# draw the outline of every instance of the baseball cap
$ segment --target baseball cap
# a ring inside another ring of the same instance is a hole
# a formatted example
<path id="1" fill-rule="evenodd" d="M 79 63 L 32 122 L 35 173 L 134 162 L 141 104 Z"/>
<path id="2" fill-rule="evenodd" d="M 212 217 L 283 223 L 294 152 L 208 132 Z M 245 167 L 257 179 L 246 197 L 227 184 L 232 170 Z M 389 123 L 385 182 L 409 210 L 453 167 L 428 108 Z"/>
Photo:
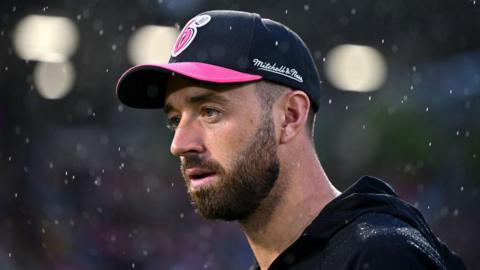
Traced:
<path id="1" fill-rule="evenodd" d="M 239 11 L 223 10 L 214 10 L 201 13 L 193 18 L 185 25 L 172 48 L 170 60 L 167 64 L 155 63 L 137 65 L 125 71 L 118 81 L 116 89 L 119 100 L 129 107 L 142 108 L 163 108 L 164 104 L 166 83 L 168 79 L 178 75 L 204 82 L 218 84 L 241 83 L 265 80 L 284 85 L 296 90 L 302 90 L 307 94 L 314 110 L 318 110 L 320 89 L 320 81 L 317 68 L 311 55 L 306 45 L 297 34 L 284 25 L 269 19 L 263 18 L 258 14 Z"/>

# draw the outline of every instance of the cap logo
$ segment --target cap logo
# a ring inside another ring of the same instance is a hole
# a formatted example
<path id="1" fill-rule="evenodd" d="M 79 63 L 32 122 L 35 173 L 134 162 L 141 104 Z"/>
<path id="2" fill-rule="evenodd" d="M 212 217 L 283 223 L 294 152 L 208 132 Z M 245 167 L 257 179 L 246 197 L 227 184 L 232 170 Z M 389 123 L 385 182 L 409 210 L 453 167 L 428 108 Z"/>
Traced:
<path id="1" fill-rule="evenodd" d="M 287 67 L 283 65 L 281 66 L 277 66 L 277 62 L 272 64 L 269 62 L 263 61 L 256 58 L 254 59 L 253 60 L 253 64 L 258 70 L 262 70 L 273 73 L 278 74 L 297 81 L 301 83 L 303 83 L 303 78 L 298 72 L 296 69 Z"/>
<path id="2" fill-rule="evenodd" d="M 211 19 L 211 15 L 199 15 L 190 20 L 184 27 L 178 37 L 172 50 L 172 57 L 176 57 L 188 47 L 194 39 L 197 33 L 197 28 L 201 27 L 207 24 Z"/>

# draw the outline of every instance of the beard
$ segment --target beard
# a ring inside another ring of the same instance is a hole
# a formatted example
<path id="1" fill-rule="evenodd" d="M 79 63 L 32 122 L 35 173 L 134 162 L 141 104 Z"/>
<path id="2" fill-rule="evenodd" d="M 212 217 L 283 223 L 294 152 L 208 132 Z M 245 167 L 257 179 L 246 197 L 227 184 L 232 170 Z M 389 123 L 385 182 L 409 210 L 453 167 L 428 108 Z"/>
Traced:
<path id="1" fill-rule="evenodd" d="M 244 151 L 237 153 L 231 170 L 227 171 L 217 162 L 213 160 L 203 160 L 197 155 L 190 155 L 184 156 L 181 165 L 181 170 L 186 183 L 188 192 L 191 198 L 193 205 L 202 216 L 208 219 L 219 219 L 229 221 L 246 219 L 256 210 L 271 191 L 279 175 L 279 160 L 278 160 L 273 121 L 271 117 L 265 117 L 261 125 L 257 130 Z M 186 168 L 197 167 L 208 169 L 216 172 L 219 178 L 214 184 L 194 191 L 188 189 L 189 180 L 185 172 Z"/>

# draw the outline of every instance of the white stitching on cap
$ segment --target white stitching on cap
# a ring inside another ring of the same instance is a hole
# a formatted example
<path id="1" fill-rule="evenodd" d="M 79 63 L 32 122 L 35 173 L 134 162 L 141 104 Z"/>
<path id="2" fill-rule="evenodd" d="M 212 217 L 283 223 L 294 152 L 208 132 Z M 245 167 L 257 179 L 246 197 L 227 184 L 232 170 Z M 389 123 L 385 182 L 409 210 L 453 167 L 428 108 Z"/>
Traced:
<path id="1" fill-rule="evenodd" d="M 254 65 L 257 69 L 266 71 L 281 75 L 286 77 L 297 81 L 301 83 L 303 83 L 303 77 L 299 74 L 297 70 L 293 68 L 289 68 L 283 65 L 279 67 L 277 67 L 277 63 L 275 63 L 271 64 L 270 62 L 266 62 L 256 58 L 252 60 Z"/>

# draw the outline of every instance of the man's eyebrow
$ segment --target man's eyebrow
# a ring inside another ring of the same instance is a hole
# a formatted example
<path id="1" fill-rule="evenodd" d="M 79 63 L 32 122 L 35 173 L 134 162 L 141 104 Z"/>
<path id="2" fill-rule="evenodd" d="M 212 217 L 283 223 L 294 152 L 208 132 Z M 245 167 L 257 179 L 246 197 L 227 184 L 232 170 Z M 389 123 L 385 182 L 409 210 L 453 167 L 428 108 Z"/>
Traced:
<path id="1" fill-rule="evenodd" d="M 202 94 L 194 96 L 188 98 L 187 103 L 190 105 L 195 105 L 206 102 L 215 102 L 221 104 L 228 104 L 229 100 L 223 96 L 219 95 L 216 93 L 204 93 L 206 94 Z M 167 114 L 175 109 L 171 104 L 167 103 L 166 105 L 165 103 L 164 110 L 166 114 Z"/>

